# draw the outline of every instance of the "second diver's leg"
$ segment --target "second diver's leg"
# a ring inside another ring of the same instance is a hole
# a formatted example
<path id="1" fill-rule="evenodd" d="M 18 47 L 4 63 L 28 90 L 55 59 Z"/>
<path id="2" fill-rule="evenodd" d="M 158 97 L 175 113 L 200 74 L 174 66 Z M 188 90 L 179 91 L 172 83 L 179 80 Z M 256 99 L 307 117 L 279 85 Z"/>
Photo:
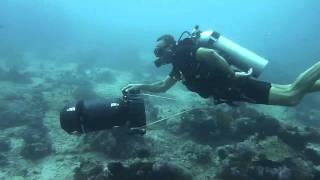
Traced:
<path id="1" fill-rule="evenodd" d="M 320 79 L 320 62 L 318 62 L 312 66 L 297 77 L 297 78 L 292 84 L 284 85 L 272 84 L 269 95 L 269 104 L 274 105 L 292 106 L 297 105 L 304 96 L 305 94 L 309 92 L 313 92 L 319 89 L 320 91 L 320 81 L 316 81 Z"/>

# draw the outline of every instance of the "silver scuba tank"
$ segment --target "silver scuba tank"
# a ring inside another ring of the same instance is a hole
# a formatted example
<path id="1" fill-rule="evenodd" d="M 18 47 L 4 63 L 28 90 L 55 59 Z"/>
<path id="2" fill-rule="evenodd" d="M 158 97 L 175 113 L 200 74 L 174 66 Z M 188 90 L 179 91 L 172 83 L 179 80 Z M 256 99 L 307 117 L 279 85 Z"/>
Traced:
<path id="1" fill-rule="evenodd" d="M 255 77 L 259 77 L 262 72 L 267 65 L 269 61 L 266 59 L 243 47 L 223 36 L 220 33 L 216 32 L 209 30 L 211 31 L 208 31 L 200 32 L 197 37 L 198 44 L 200 47 L 204 47 L 212 49 L 216 49 L 223 52 L 227 54 L 229 56 L 226 59 L 230 64 L 238 68 L 243 71 L 248 71 L 251 67 L 253 70 L 253 76 Z"/>

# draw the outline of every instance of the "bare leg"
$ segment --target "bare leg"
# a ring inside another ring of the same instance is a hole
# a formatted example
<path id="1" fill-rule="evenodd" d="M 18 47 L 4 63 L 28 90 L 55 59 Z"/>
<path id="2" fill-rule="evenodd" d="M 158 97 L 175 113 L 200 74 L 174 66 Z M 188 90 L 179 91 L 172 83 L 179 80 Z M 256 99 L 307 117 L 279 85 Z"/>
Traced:
<path id="1" fill-rule="evenodd" d="M 308 92 L 308 93 L 319 92 L 320 92 L 320 80 L 317 80 L 314 84 L 310 89 Z M 278 84 L 273 84 L 273 85 L 274 88 L 285 89 L 289 88 L 293 85 L 291 84 L 284 84 L 286 85 Z"/>
<path id="2" fill-rule="evenodd" d="M 304 96 L 305 94 L 309 92 L 313 92 L 320 89 L 319 80 L 318 82 L 316 81 L 320 79 L 320 62 L 318 62 L 312 66 L 304 72 L 298 76 L 296 80 L 291 84 L 285 85 L 272 84 L 269 95 L 269 104 L 276 105 L 292 106 L 297 105 Z"/>
<path id="3" fill-rule="evenodd" d="M 313 86 L 309 91 L 309 93 L 315 92 L 319 92 L 320 90 L 320 80 L 317 80 Z"/>

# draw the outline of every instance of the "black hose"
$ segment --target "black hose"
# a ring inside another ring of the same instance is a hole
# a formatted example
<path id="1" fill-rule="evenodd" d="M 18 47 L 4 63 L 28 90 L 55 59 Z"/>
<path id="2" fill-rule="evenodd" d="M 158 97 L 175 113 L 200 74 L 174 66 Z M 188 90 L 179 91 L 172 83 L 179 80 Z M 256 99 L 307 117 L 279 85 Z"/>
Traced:
<path id="1" fill-rule="evenodd" d="M 189 34 L 187 35 L 191 37 L 192 35 L 189 31 L 185 31 L 183 32 L 182 32 L 178 40 L 178 42 L 181 40 L 184 35 L 185 34 Z"/>

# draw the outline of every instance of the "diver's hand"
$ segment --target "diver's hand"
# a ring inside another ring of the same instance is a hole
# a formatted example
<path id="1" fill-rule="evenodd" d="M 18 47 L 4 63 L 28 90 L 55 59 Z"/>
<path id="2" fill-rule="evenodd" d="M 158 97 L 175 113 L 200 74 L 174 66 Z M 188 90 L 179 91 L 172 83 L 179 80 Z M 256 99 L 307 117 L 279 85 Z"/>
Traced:
<path id="1" fill-rule="evenodd" d="M 235 77 L 238 78 L 246 78 L 251 76 L 253 72 L 253 69 L 251 68 L 247 71 L 249 72 L 235 72 Z"/>
<path id="2" fill-rule="evenodd" d="M 140 91 L 142 84 L 128 84 L 128 85 L 123 88 L 122 89 L 123 94 L 124 93 L 135 92 Z"/>

